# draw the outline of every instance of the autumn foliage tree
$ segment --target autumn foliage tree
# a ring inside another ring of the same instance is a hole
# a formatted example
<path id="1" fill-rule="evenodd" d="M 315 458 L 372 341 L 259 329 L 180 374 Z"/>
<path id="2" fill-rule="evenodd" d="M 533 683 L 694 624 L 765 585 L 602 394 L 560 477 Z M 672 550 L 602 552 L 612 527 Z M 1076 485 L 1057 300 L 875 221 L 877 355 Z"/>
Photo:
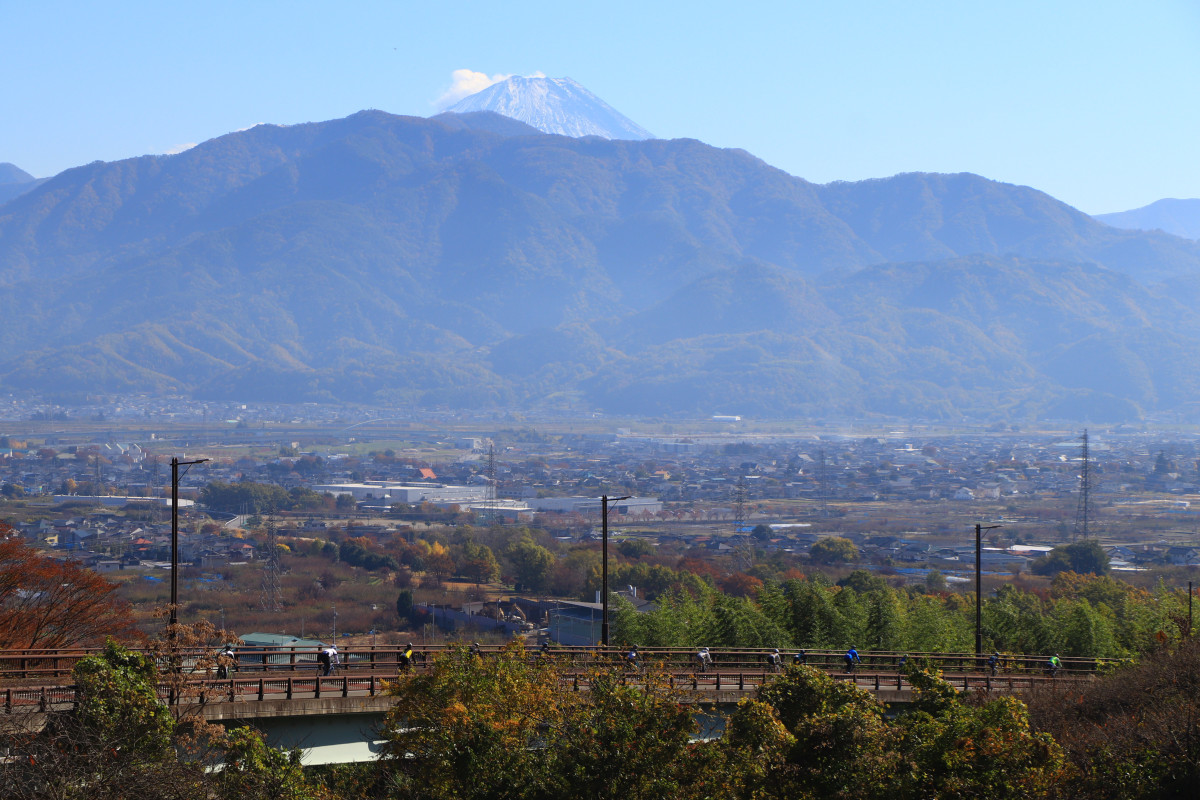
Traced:
<path id="1" fill-rule="evenodd" d="M 197 737 L 193 726 L 182 726 L 159 694 L 161 675 L 154 657 L 128 650 L 110 640 L 100 653 L 81 659 L 73 672 L 80 699 L 73 710 L 49 712 L 39 725 L 25 719 L 0 727 L 0 746 L 7 756 L 0 760 L 0 782 L 5 800 L 77 800 L 253 800 L 260 797 L 287 800 L 329 800 L 332 796 L 318 783 L 309 781 L 301 770 L 298 751 L 280 751 L 267 746 L 259 732 L 245 727 L 226 732 L 221 726 L 210 725 Z"/>
<path id="2" fill-rule="evenodd" d="M 9 525 L 0 522 L 0 648 L 57 648 L 99 643 L 107 637 L 125 639 L 137 636 L 136 627 L 124 601 L 116 595 L 117 585 L 97 573 L 74 562 L 52 558 L 23 541 Z"/>
<path id="3" fill-rule="evenodd" d="M 664 677 L 650 670 L 636 686 L 627 684 L 620 666 L 597 665 L 585 677 L 588 692 L 563 691 L 561 666 L 545 659 L 531 659 L 518 641 L 500 653 L 481 658 L 460 647 L 438 656 L 429 671 L 401 676 L 391 691 L 396 700 L 383 728 L 387 757 L 381 764 L 404 798 L 525 798 L 535 800 L 558 798 L 657 798 L 678 796 L 688 765 L 688 737 L 695 727 L 690 709 L 678 702 Z"/>

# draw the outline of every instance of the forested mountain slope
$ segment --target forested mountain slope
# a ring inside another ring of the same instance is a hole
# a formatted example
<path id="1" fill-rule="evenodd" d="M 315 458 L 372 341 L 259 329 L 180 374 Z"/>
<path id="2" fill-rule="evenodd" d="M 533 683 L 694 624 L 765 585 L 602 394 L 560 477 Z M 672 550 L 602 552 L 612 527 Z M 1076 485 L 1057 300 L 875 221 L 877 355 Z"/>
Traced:
<path id="1" fill-rule="evenodd" d="M 968 175 L 911 174 L 858 183 L 810 184 L 738 150 L 720 150 L 692 140 L 611 141 L 553 136 L 486 112 L 415 119 L 371 111 L 334 121 L 286 127 L 264 125 L 211 140 L 183 153 L 88 165 L 67 171 L 0 207 L 0 307 L 6 315 L 2 385 L 8 389 L 168 390 L 244 399 L 346 400 L 470 406 L 570 404 L 642 413 L 704 413 L 721 407 L 759 414 L 874 413 L 916 416 L 1035 414 L 1119 418 L 1186 405 L 1200 358 L 1200 325 L 1185 298 L 1200 274 L 1200 244 L 1164 234 L 1115 230 L 1035 190 Z"/>

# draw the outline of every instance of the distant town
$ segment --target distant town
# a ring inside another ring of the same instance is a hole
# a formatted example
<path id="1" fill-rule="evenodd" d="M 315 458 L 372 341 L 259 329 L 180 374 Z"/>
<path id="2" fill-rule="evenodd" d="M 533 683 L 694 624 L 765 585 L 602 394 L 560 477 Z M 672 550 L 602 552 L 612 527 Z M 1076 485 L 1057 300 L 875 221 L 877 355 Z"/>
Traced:
<path id="1" fill-rule="evenodd" d="M 0 514 L 31 544 L 121 580 L 135 602 L 162 602 L 171 556 L 171 458 L 207 461 L 184 471 L 179 480 L 180 537 L 176 556 L 198 592 L 214 583 L 260 596 L 267 527 L 292 557 L 302 548 L 354 540 L 377 550 L 385 571 L 415 572 L 402 555 L 419 539 L 437 541 L 439 532 L 506 528 L 532 531 L 562 562 L 573 548 L 596 547 L 601 534 L 600 497 L 611 497 L 609 518 L 614 544 L 635 542 L 662 562 L 705 561 L 716 577 L 818 565 L 837 574 L 864 569 L 892 584 L 968 585 L 975 568 L 974 525 L 986 527 L 980 566 L 990 583 L 1030 577 L 1052 547 L 1086 538 L 1095 539 L 1127 581 L 1144 584 L 1200 566 L 1198 434 L 1130 427 L 1092 429 L 1085 463 L 1082 429 L 952 428 L 858 422 L 834 425 L 758 423 L 725 413 L 691 423 L 602 418 L 594 415 L 534 424 L 515 416 L 471 420 L 461 413 L 407 413 L 342 407 L 249 405 L 134 398 L 79 407 L 6 402 L 0 450 Z M 434 580 L 404 577 L 395 583 L 412 587 L 416 604 L 465 607 L 499 596 L 452 580 L 463 564 L 455 562 Z M 342 621 L 342 633 L 393 632 L 391 598 L 381 593 L 355 615 L 352 597 L 313 616 L 314 627 Z M 563 601 L 597 600 L 585 582 L 558 582 Z M 554 594 L 550 580 L 536 586 L 509 585 L 509 595 L 534 594 Z M 827 539 L 850 542 L 852 550 L 833 555 L 815 545 Z M 282 493 L 270 500 L 260 487 L 274 487 Z M 302 572 L 304 564 L 290 564 L 282 573 Z"/>

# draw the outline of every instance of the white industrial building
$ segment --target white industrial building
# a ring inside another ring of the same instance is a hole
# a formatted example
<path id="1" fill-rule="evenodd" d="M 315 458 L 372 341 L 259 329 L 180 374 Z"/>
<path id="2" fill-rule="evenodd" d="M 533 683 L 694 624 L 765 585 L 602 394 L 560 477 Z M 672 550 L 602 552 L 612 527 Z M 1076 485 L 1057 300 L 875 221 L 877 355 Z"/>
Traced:
<path id="1" fill-rule="evenodd" d="M 106 506 L 121 507 L 129 505 L 148 505 L 170 507 L 172 500 L 168 497 L 112 496 L 58 495 L 54 495 L 53 499 L 56 504 L 60 504 L 70 502 L 87 503 Z M 195 501 L 179 497 L 177 505 L 181 508 L 194 506 Z"/>
<path id="2" fill-rule="evenodd" d="M 599 515 L 601 511 L 601 499 L 597 497 L 545 497 L 529 499 L 535 510 L 562 513 L 578 513 L 584 515 Z M 627 515 L 638 514 L 645 512 L 656 513 L 662 510 L 662 502 L 656 498 L 631 497 L 626 499 L 609 501 L 609 514 Z"/>
<path id="3" fill-rule="evenodd" d="M 401 503 L 411 505 L 427 502 L 438 506 L 476 504 L 487 500 L 488 487 L 484 485 L 474 486 L 464 486 L 435 483 L 392 483 L 381 481 L 367 481 L 362 483 L 352 483 L 316 485 L 311 488 L 317 492 L 338 495 L 352 495 L 357 502 L 372 501 L 393 505 Z"/>

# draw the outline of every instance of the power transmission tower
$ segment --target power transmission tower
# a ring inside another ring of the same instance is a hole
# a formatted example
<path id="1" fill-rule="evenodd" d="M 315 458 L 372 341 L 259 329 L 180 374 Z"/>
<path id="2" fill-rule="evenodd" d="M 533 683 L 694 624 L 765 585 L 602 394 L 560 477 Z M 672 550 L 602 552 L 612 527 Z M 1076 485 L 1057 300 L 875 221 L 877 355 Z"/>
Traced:
<path id="1" fill-rule="evenodd" d="M 282 610 L 280 579 L 282 568 L 279 556 L 278 539 L 274 519 L 269 517 L 266 526 L 266 535 L 265 544 L 266 554 L 263 565 L 262 586 L 260 605 L 264 611 L 277 612 Z"/>
<path id="2" fill-rule="evenodd" d="M 734 505 L 735 527 L 735 534 L 741 533 L 744 529 L 746 512 L 745 510 L 746 494 L 746 488 L 743 476 L 739 476 L 737 483 L 734 488 L 734 493 L 733 497 Z"/>
<path id="3" fill-rule="evenodd" d="M 497 500 L 496 467 L 494 442 L 489 441 L 489 446 L 487 468 L 487 486 L 486 491 L 487 509 L 487 521 L 488 527 L 495 527 L 499 521 L 496 506 Z"/>
<path id="4" fill-rule="evenodd" d="M 819 452 L 818 495 L 820 515 L 823 519 L 828 517 L 828 500 L 829 490 L 826 463 L 826 455 L 823 447 Z"/>
<path id="5" fill-rule="evenodd" d="M 1089 438 L 1086 428 L 1081 438 L 1082 444 L 1082 466 L 1080 476 L 1079 492 L 1077 510 L 1072 540 L 1074 541 L 1080 537 L 1087 539 L 1090 535 L 1089 525 L 1091 516 L 1090 495 L 1091 484 L 1090 476 Z"/>

